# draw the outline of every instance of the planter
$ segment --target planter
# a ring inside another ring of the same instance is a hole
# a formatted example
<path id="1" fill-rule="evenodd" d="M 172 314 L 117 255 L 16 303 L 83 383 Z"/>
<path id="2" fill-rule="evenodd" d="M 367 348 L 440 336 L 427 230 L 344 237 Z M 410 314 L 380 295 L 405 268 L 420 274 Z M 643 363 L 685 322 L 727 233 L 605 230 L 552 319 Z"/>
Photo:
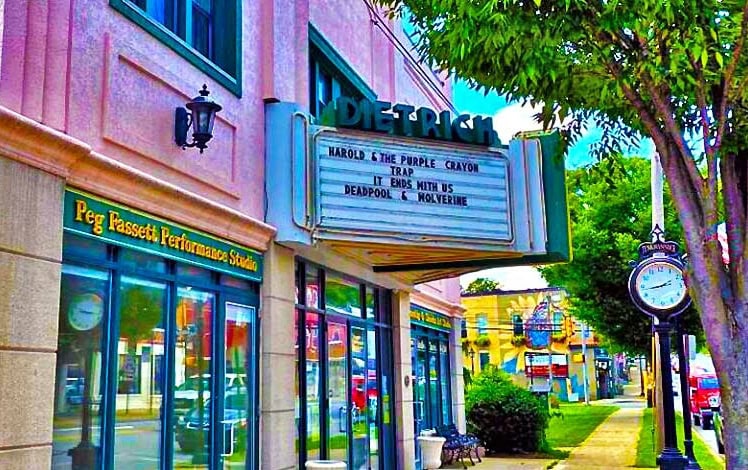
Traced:
<path id="1" fill-rule="evenodd" d="M 491 339 L 486 335 L 482 335 L 478 337 L 477 337 L 474 342 L 477 347 L 484 348 L 490 347 L 491 343 Z"/>
<path id="2" fill-rule="evenodd" d="M 430 436 L 419 436 L 417 439 L 421 450 L 422 464 L 422 468 L 425 470 L 437 469 L 441 467 L 441 458 L 442 448 L 446 440 L 444 437 Z"/>

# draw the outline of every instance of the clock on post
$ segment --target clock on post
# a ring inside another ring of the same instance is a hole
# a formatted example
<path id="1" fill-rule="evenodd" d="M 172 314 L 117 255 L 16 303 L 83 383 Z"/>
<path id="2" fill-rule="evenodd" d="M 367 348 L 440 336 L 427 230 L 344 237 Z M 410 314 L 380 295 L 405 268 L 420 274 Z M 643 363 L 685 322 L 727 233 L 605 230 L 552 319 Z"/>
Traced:
<path id="1" fill-rule="evenodd" d="M 685 278 L 686 266 L 677 243 L 665 240 L 663 230 L 656 225 L 652 232 L 652 242 L 642 243 L 639 248 L 639 260 L 635 264 L 628 281 L 628 289 L 633 302 L 639 310 L 657 319 L 654 329 L 658 334 L 660 357 L 670 358 L 670 336 L 671 322 L 688 308 L 691 302 Z M 676 434 L 674 402 L 672 393 L 662 393 L 662 405 L 665 427 L 664 446 L 656 461 L 662 470 L 684 470 L 690 461 L 682 456 L 678 447 Z M 668 391 L 672 389 L 672 374 L 669 360 L 659 360 L 662 389 Z"/>
<path id="2" fill-rule="evenodd" d="M 691 302 L 685 278 L 686 265 L 682 257 L 677 243 L 664 240 L 664 232 L 656 226 L 652 233 L 655 241 L 641 244 L 639 248 L 639 259 L 630 275 L 628 285 L 629 292 L 633 302 L 637 308 L 646 314 L 654 317 L 661 321 L 668 321 L 686 310 Z"/>

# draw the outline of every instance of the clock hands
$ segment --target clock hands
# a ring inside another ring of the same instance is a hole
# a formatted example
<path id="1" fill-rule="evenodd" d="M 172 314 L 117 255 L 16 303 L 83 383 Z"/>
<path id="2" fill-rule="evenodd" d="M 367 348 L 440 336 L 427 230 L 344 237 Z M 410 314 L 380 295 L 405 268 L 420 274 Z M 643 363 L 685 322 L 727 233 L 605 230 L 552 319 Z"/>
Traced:
<path id="1" fill-rule="evenodd" d="M 655 289 L 667 286 L 671 284 L 672 284 L 672 280 L 666 282 L 665 283 L 654 286 L 648 287 L 645 289 L 650 290 Z"/>

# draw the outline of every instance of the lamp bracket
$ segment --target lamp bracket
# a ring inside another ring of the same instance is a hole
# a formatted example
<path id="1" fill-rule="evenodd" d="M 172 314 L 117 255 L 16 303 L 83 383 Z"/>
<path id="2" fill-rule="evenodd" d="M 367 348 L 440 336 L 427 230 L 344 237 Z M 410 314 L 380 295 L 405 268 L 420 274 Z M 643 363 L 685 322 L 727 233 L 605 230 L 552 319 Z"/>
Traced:
<path id="1" fill-rule="evenodd" d="M 175 144 L 182 148 L 190 147 L 194 146 L 194 143 L 188 145 L 187 136 L 191 123 L 192 116 L 184 107 L 177 107 L 175 111 Z"/>

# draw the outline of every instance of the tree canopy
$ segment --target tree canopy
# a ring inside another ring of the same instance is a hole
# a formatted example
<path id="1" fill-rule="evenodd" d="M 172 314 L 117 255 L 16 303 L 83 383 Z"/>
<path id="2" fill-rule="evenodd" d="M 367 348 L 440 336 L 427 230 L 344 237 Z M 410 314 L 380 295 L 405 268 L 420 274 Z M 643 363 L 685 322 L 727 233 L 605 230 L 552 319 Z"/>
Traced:
<path id="1" fill-rule="evenodd" d="M 494 280 L 487 278 L 481 277 L 471 281 L 467 288 L 465 289 L 465 293 L 477 294 L 482 293 L 489 292 L 499 288 L 499 284 Z"/>
<path id="2" fill-rule="evenodd" d="M 397 12 L 408 8 L 418 49 L 431 66 L 450 72 L 477 87 L 543 106 L 539 117 L 545 125 L 566 124 L 570 143 L 579 136 L 587 122 L 593 122 L 604 130 L 596 150 L 598 156 L 614 154 L 643 135 L 653 139 L 682 225 L 689 259 L 687 278 L 690 293 L 698 309 L 715 366 L 719 375 L 726 429 L 733 430 L 725 436 L 728 468 L 748 468 L 748 395 L 748 257 L 748 81 L 745 42 L 748 31 L 748 3 L 744 0 L 644 0 L 638 1 L 540 0 L 376 0 Z M 717 226 L 725 220 L 730 264 L 723 265 Z"/>
<path id="3" fill-rule="evenodd" d="M 627 291 L 627 280 L 631 271 L 629 261 L 636 259 L 638 244 L 649 238 L 651 227 L 650 161 L 640 158 L 624 158 L 608 173 L 605 162 L 567 172 L 568 199 L 572 229 L 573 261 L 567 264 L 549 266 L 541 269 L 542 274 L 549 284 L 564 287 L 570 294 L 571 313 L 576 317 L 587 322 L 615 345 L 632 354 L 650 355 L 651 319 L 634 307 Z M 682 230 L 670 199 L 665 198 L 667 238 L 682 242 Z M 681 319 L 688 333 L 701 335 L 701 328 L 695 311 L 690 309 Z"/>

